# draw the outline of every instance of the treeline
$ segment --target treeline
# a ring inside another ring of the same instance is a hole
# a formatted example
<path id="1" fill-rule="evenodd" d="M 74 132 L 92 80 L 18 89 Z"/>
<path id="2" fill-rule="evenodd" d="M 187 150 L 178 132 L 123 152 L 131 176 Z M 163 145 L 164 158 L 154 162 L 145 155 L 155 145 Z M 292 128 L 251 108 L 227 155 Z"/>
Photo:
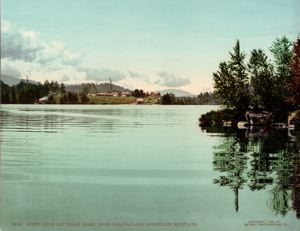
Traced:
<path id="1" fill-rule="evenodd" d="M 37 84 L 21 80 L 17 85 L 9 86 L 1 81 L 1 104 L 31 104 L 36 103 L 59 104 L 84 104 L 89 103 L 89 98 L 83 92 L 79 93 L 70 91 L 66 91 L 66 86 L 62 83 L 59 84 L 57 81 L 53 81 L 49 82 L 47 79 L 44 83 L 37 83 Z M 39 101 L 40 98 L 43 101 Z"/>
<path id="2" fill-rule="evenodd" d="M 31 104 L 37 102 L 38 99 L 45 96 L 49 96 L 49 99 L 53 98 L 53 95 L 58 94 L 65 94 L 65 87 L 63 83 L 59 84 L 57 81 L 53 81 L 49 82 L 47 79 L 43 84 L 41 83 L 37 83 L 37 84 L 22 80 L 18 84 L 11 87 L 7 85 L 1 81 L 1 103 L 8 104 Z"/>
<path id="3" fill-rule="evenodd" d="M 209 92 L 204 92 L 206 93 L 201 93 L 198 95 L 194 97 L 177 97 L 173 94 L 172 93 L 168 93 L 163 95 L 160 100 L 160 104 L 167 105 L 215 105 L 219 103 L 213 93 Z"/>
<path id="4" fill-rule="evenodd" d="M 186 96 L 176 97 L 175 94 L 171 93 L 167 93 L 161 96 L 159 102 L 160 104 L 165 105 L 213 105 L 218 104 L 218 102 L 215 97 L 213 93 L 209 92 L 204 92 L 206 93 L 201 93 L 198 95 L 194 97 Z M 132 92 L 132 96 L 138 98 L 142 98 L 151 96 L 148 91 L 147 93 L 141 89 L 136 89 Z M 160 94 L 157 95 L 160 96 Z"/>
<path id="5" fill-rule="evenodd" d="M 41 103 L 54 104 L 85 104 L 92 103 L 87 95 L 90 91 L 92 86 L 93 87 L 97 85 L 85 84 L 81 84 L 82 90 L 81 92 L 75 91 L 68 91 L 69 87 L 67 87 L 62 83 L 59 84 L 57 81 L 53 81 L 49 82 L 47 79 L 44 83 L 32 83 L 24 80 L 20 80 L 22 81 L 16 85 L 10 87 L 1 81 L 1 104 L 27 104 L 40 103 L 39 99 L 44 98 Z M 209 92 L 201 93 L 195 97 L 175 97 L 175 94 L 168 93 L 160 97 L 160 93 L 155 96 L 161 98 L 156 102 L 165 105 L 171 104 L 176 105 L 204 105 L 202 104 L 210 105 L 217 104 L 214 94 Z M 137 98 L 145 98 L 151 96 L 151 94 L 141 89 L 136 89 L 132 91 L 130 96 Z"/>
<path id="6" fill-rule="evenodd" d="M 66 91 L 73 92 L 74 92 L 78 94 L 82 93 L 86 94 L 91 93 L 98 93 L 117 92 L 123 92 L 130 91 L 130 90 L 114 84 L 112 83 L 82 83 L 80 84 L 67 85 L 66 87 Z"/>
<path id="7" fill-rule="evenodd" d="M 226 114 L 230 114 L 239 119 L 244 119 L 244 115 L 247 110 L 252 110 L 257 112 L 264 111 L 268 111 L 272 113 L 276 121 L 286 121 L 288 112 L 300 108 L 300 37 L 293 43 L 284 36 L 275 40 L 269 49 L 272 56 L 271 60 L 262 49 L 256 49 L 252 50 L 249 56 L 248 62 L 245 61 L 246 55 L 240 48 L 240 42 L 237 41 L 230 55 L 229 60 L 220 63 L 219 68 L 213 75 L 214 83 L 215 95 L 226 108 Z"/>
<path id="8" fill-rule="evenodd" d="M 150 96 L 149 95 L 149 93 L 144 91 L 145 90 L 140 89 L 136 89 L 132 92 L 132 96 L 138 98 L 142 98 Z"/>

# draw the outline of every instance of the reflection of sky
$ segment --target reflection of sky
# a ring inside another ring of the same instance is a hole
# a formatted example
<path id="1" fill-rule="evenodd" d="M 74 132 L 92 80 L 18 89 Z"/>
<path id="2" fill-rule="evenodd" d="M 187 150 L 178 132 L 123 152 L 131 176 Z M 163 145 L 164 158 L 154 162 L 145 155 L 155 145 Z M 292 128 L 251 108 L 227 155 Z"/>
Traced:
<path id="1" fill-rule="evenodd" d="M 127 169 L 127 160 L 134 160 L 129 167 L 138 170 L 140 164 L 154 164 L 155 168 L 162 169 L 172 169 L 174 163 L 184 169 L 189 170 L 191 164 L 194 169 L 198 169 L 195 174 L 200 174 L 198 164 L 210 163 L 210 156 L 200 160 L 196 159 L 186 159 L 184 155 L 188 146 L 192 150 L 191 157 L 198 153 L 199 145 L 205 150 L 210 146 L 210 142 L 196 139 L 199 132 L 197 117 L 204 111 L 212 107 L 198 107 L 194 106 L 181 108 L 174 106 L 166 107 L 158 106 L 121 106 L 87 105 L 83 106 L 77 105 L 72 106 L 50 105 L 5 105 L 2 111 L 3 117 L 1 130 L 4 135 L 4 149 L 14 155 L 26 150 L 33 155 L 42 155 L 40 159 L 46 158 L 46 165 L 53 157 L 51 153 L 55 153 L 55 159 L 70 157 L 67 164 L 73 167 L 84 166 L 91 168 L 106 168 L 110 166 Z M 179 160 L 170 161 L 160 161 L 162 152 L 165 158 L 179 157 Z M 185 139 L 184 144 L 177 141 L 182 140 L 186 132 L 194 139 Z M 86 153 L 89 158 L 82 162 L 75 158 L 82 158 L 82 153 Z M 201 171 L 211 169 L 210 165 L 204 165 Z M 41 150 L 33 153 L 30 148 Z M 185 108 L 189 108 L 190 112 L 185 112 Z M 191 133 L 189 126 L 194 128 Z M 110 155 L 101 155 L 108 152 Z M 61 164 L 66 164 L 57 162 L 53 164 Z M 177 145 L 169 145 L 173 143 Z"/>
<path id="2" fill-rule="evenodd" d="M 247 183 L 239 191 L 239 213 L 235 212 L 235 197 L 231 187 L 219 187 L 213 180 L 227 173 L 214 170 L 214 153 L 221 143 L 224 147 L 225 140 L 230 146 L 236 137 L 209 136 L 198 127 L 198 117 L 203 113 L 217 108 L 217 106 L 209 106 L 107 105 L 5 105 L 1 107 L 1 125 L 0 129 L 1 149 L 1 217 L 4 221 L 1 225 L 4 230 L 15 230 L 9 225 L 13 222 L 79 222 L 189 222 L 198 223 L 198 227 L 180 227 L 181 231 L 218 230 L 229 230 L 238 231 L 249 230 L 243 225 L 250 220 L 278 220 L 289 225 L 297 230 L 299 226 L 293 212 L 289 212 L 285 217 L 274 215 L 268 204 L 272 194 L 272 185 L 265 190 L 250 191 Z M 162 230 L 161 228 L 138 227 L 141 231 Z M 125 230 L 123 228 L 111 227 L 113 231 Z M 278 230 L 278 227 L 268 227 L 269 230 Z M 80 230 L 91 230 L 91 228 L 80 227 Z M 46 227 L 38 230 L 50 230 Z M 59 230 L 71 230 L 67 227 Z M 167 227 L 163 230 L 175 230 Z M 249 155 L 247 161 L 254 157 Z M 246 172 L 252 169 L 247 166 Z M 231 160 L 231 164 L 237 163 Z"/>
<path id="3" fill-rule="evenodd" d="M 52 62 L 39 66 L 35 61 L 31 63 L 5 60 L 5 64 L 18 68 L 23 76 L 30 73 L 31 77 L 37 80 L 42 80 L 46 76 L 50 79 L 81 81 L 85 78 L 83 69 L 90 75 L 89 79 L 101 78 L 106 81 L 110 77 L 117 80 L 126 76 L 120 83 L 133 87 L 146 88 L 162 88 L 166 87 L 154 83 L 161 83 L 181 87 L 196 93 L 203 89 L 212 87 L 212 73 L 221 61 L 228 58 L 228 52 L 233 46 L 236 39 L 241 39 L 242 49 L 248 52 L 255 48 L 262 48 L 267 50 L 271 43 L 277 37 L 285 35 L 294 40 L 299 32 L 299 10 L 300 6 L 298 0 L 271 0 L 267 1 L 255 0 L 250 1 L 232 0 L 225 1 L 221 0 L 168 0 L 164 1 L 158 0 L 151 1 L 143 0 L 49 0 L 28 0 L 24 1 L 14 0 L 2 0 L 2 18 L 16 25 L 19 29 L 24 28 L 29 31 L 38 33 L 27 33 L 26 36 L 38 39 L 31 42 L 39 44 L 38 38 L 42 39 L 52 48 L 45 52 L 40 52 L 40 61 L 46 62 L 60 53 L 64 61 L 60 63 Z M 168 73 L 161 77 L 159 73 Z M 192 82 L 188 85 L 187 78 Z"/>

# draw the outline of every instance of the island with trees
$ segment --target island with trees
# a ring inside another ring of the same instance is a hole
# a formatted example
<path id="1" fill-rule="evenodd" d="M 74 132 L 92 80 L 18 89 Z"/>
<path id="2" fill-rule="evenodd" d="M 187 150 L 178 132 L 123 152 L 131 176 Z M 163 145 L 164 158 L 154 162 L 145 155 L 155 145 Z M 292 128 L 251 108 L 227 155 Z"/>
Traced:
<path id="1" fill-rule="evenodd" d="M 230 53 L 229 60 L 220 63 L 217 71 L 213 73 L 214 87 L 214 94 L 221 104 L 221 109 L 217 111 L 211 111 L 201 116 L 199 120 L 201 127 L 217 127 L 230 126 L 234 127 L 238 126 L 239 122 L 244 121 L 243 125 L 250 125 L 246 117 L 256 116 L 265 119 L 265 123 L 271 125 L 271 123 L 288 125 L 288 121 L 289 115 L 293 115 L 294 124 L 299 125 L 300 113 L 300 40 L 299 36 L 293 44 L 287 37 L 284 36 L 275 40 L 269 49 L 272 56 L 271 60 L 263 49 L 253 49 L 250 54 L 248 61 L 246 63 L 246 53 L 241 51 L 240 41 L 238 40 Z"/>

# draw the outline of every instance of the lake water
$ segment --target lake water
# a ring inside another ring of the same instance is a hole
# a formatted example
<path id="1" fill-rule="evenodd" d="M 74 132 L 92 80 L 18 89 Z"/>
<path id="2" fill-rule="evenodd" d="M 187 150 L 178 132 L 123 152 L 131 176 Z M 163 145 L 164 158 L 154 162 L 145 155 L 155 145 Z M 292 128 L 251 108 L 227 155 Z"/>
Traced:
<path id="1" fill-rule="evenodd" d="M 207 231 L 226 230 L 230 231 L 255 230 L 300 230 L 300 190 L 299 135 L 293 131 L 283 130 L 274 131 L 258 130 L 220 131 L 209 129 L 205 131 L 198 126 L 198 119 L 201 114 L 217 108 L 213 106 L 204 106 L 116 105 L 1 105 L 0 113 L 1 173 L 1 227 L 3 231 L 43 231 L 78 230 L 121 231 L 125 230 L 148 231 L 176 230 L 181 231 Z"/>

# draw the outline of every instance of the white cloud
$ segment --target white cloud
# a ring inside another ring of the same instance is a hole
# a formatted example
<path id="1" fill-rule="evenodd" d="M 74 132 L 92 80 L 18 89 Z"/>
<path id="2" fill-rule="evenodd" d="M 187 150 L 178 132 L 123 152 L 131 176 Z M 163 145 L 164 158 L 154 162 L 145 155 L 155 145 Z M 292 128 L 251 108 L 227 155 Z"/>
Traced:
<path id="1" fill-rule="evenodd" d="M 19 78 L 21 77 L 21 72 L 16 68 L 12 66 L 7 64 L 8 63 L 1 63 L 1 75 L 5 75 L 14 77 Z"/>
<path id="2" fill-rule="evenodd" d="M 77 67 L 82 63 L 83 54 L 69 51 L 65 46 L 63 42 L 59 40 L 49 42 L 42 39 L 38 33 L 33 31 L 20 28 L 9 22 L 1 19 L 1 27 L 2 36 L 1 47 L 1 58 L 2 74 L 8 74 L 15 77 L 23 77 L 28 75 L 30 79 L 43 82 L 45 79 L 61 81 L 61 80 L 73 82 L 72 81 L 84 80 L 85 75 L 77 70 Z"/>
<path id="3" fill-rule="evenodd" d="M 116 70 L 106 69 L 90 68 L 84 67 L 80 67 L 79 66 L 78 71 L 85 73 L 86 77 L 86 80 L 106 81 L 107 81 L 110 79 L 113 81 L 118 81 L 126 78 L 126 76 L 125 74 L 121 72 Z"/>
<path id="4" fill-rule="evenodd" d="M 80 53 L 73 53 L 66 51 L 64 51 L 64 56 L 62 62 L 63 60 L 63 64 L 74 66 L 76 66 L 80 64 L 81 62 L 81 57 L 84 55 Z"/>
<path id="5" fill-rule="evenodd" d="M 49 43 L 41 38 L 37 32 L 32 31 L 17 27 L 11 23 L 2 19 L 1 21 L 2 31 L 1 56 L 2 59 L 17 60 L 21 60 L 25 62 L 33 62 L 42 64 L 53 65 L 63 64 L 64 65 L 72 65 L 74 66 L 80 64 L 81 60 L 82 54 L 68 51 L 62 41 L 54 41 Z"/>
<path id="6" fill-rule="evenodd" d="M 187 85 L 191 83 L 189 79 L 188 78 L 184 78 L 171 73 L 164 72 L 160 72 L 156 74 L 160 77 L 155 83 L 161 86 L 172 87 L 179 87 Z"/>
<path id="7" fill-rule="evenodd" d="M 45 66 L 38 63 L 30 62 L 25 62 L 21 60 L 9 60 L 5 59 L 1 61 L 1 68 L 2 66 L 1 74 L 8 74 L 8 71 L 11 76 L 24 78 L 28 75 L 29 78 L 38 82 L 44 82 L 46 79 L 51 80 L 61 81 L 65 81 L 69 83 L 84 81 L 85 75 L 72 66 L 57 66 L 55 69 L 55 66 L 51 66 L 51 69 L 45 67 Z M 64 75 L 69 77 L 63 79 Z M 14 70 L 6 70 L 9 68 Z"/>
<path id="8" fill-rule="evenodd" d="M 146 75 L 131 71 L 128 71 L 129 77 L 133 78 L 144 79 L 148 79 L 148 75 L 147 77 Z"/>
<path id="9" fill-rule="evenodd" d="M 71 79 L 69 76 L 64 74 L 61 78 L 61 81 L 66 82 L 66 81 L 70 81 Z"/>
<path id="10" fill-rule="evenodd" d="M 142 89 L 145 91 L 155 91 L 161 88 L 157 86 L 157 85 L 153 83 L 149 83 L 143 79 L 139 78 L 133 78 L 129 76 L 127 78 L 122 80 L 118 81 L 118 84 L 132 90 L 137 89 Z"/>
<path id="11" fill-rule="evenodd" d="M 13 60 L 22 60 L 30 62 L 34 61 L 37 57 L 37 53 L 42 49 L 42 45 L 37 39 L 37 34 L 31 31 L 19 31 L 12 25 L 8 21 L 1 20 L 1 25 L 4 29 L 2 30 L 1 47 L 1 58 L 5 58 Z"/>
<path id="12" fill-rule="evenodd" d="M 68 50 L 63 42 L 59 40 L 51 41 L 46 41 L 35 31 L 20 28 L 9 22 L 1 19 L 1 30 L 2 34 L 1 49 L 1 64 L 4 73 L 8 74 L 15 77 L 19 77 L 23 78 L 28 75 L 30 79 L 42 82 L 47 79 L 52 80 L 63 81 L 67 83 L 77 83 L 97 81 L 109 81 L 109 79 L 124 86 L 130 86 L 130 88 L 139 88 L 147 90 L 155 90 L 164 87 L 179 87 L 189 85 L 191 80 L 166 72 L 161 72 L 157 74 L 146 73 L 140 72 L 136 72 L 132 70 L 124 71 L 106 68 L 88 67 L 82 64 L 84 60 L 84 54 L 81 52 L 75 52 Z"/>

